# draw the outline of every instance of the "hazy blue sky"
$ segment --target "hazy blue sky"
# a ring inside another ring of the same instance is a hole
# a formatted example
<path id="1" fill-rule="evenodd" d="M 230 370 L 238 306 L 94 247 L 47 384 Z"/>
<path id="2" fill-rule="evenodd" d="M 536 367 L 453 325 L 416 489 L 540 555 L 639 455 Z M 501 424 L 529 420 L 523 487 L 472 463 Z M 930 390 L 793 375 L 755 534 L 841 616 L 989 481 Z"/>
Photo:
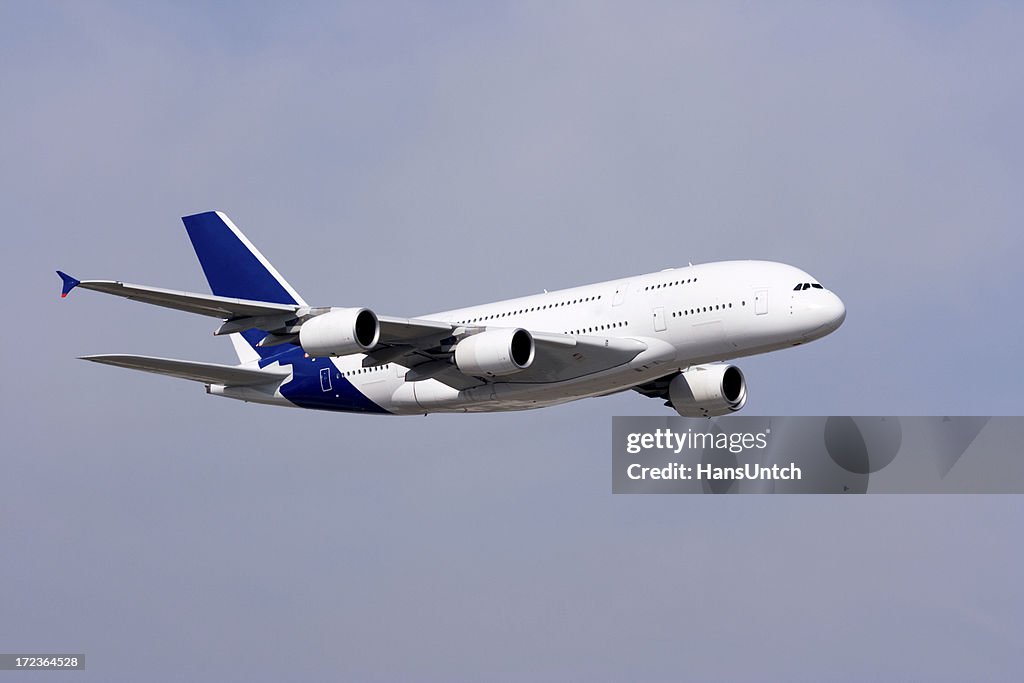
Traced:
<path id="1" fill-rule="evenodd" d="M 369 306 L 383 314 L 410 315 L 725 257 L 775 259 L 803 267 L 844 297 L 849 317 L 839 332 L 810 346 L 740 362 L 750 384 L 749 414 L 1019 414 L 1024 162 L 1024 7 L 1016 3 L 430 3 L 182 4 L 43 2 L 0 4 L 0 198 L 7 244 L 2 254 L 8 346 L 3 358 L 3 475 L 0 479 L 0 651 L 85 651 L 89 669 L 74 680 L 809 680 L 1011 680 L 1022 675 L 1024 505 L 1019 497 L 613 497 L 610 492 L 611 415 L 666 413 L 660 403 L 632 393 L 524 414 L 373 418 L 260 407 L 207 397 L 198 385 L 82 363 L 79 354 L 125 352 L 229 362 L 234 356 L 208 320 L 79 291 L 63 302 L 54 270 L 204 292 L 207 288 L 178 216 L 214 208 L 227 211 L 311 304 Z"/>

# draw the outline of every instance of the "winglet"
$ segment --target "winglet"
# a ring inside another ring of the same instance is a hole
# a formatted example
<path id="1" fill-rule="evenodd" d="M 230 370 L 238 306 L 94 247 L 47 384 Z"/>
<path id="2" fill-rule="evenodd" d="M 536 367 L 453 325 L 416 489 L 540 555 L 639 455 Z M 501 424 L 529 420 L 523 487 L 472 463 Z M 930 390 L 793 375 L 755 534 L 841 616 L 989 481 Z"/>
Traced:
<path id="1" fill-rule="evenodd" d="M 65 298 L 71 290 L 80 284 L 79 280 L 63 272 L 58 270 L 57 273 L 62 279 L 63 283 L 61 294 L 61 298 Z"/>

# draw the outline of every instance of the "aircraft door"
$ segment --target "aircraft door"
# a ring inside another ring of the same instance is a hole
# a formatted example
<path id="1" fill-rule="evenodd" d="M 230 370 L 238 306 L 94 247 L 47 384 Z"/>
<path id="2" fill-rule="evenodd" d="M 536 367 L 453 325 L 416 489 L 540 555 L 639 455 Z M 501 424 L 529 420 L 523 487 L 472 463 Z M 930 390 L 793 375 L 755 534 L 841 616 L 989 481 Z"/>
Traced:
<path id="1" fill-rule="evenodd" d="M 665 311 L 663 307 L 658 307 L 653 309 L 653 313 L 654 331 L 666 331 L 666 326 Z"/>
<path id="2" fill-rule="evenodd" d="M 763 315 L 768 313 L 768 289 L 763 288 L 755 290 L 754 295 L 754 306 L 756 315 Z"/>
<path id="3" fill-rule="evenodd" d="M 614 307 L 622 304 L 624 300 L 627 290 L 629 283 L 623 283 L 616 288 L 613 298 L 612 306 Z"/>

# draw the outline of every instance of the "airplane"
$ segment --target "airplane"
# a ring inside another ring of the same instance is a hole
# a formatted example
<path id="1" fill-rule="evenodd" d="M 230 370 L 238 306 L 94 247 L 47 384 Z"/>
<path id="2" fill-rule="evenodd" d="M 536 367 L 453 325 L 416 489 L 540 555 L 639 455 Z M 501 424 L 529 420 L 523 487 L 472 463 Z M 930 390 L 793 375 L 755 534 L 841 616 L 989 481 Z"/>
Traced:
<path id="1" fill-rule="evenodd" d="M 346 412 L 403 415 L 526 410 L 631 390 L 662 401 L 683 417 L 711 417 L 739 411 L 747 401 L 747 384 L 741 369 L 725 361 L 804 344 L 832 333 L 845 321 L 846 309 L 840 298 L 803 270 L 773 261 L 733 261 L 706 263 L 409 318 L 379 315 L 367 307 L 311 307 L 223 212 L 209 211 L 182 218 L 213 295 L 199 294 L 107 280 L 79 280 L 61 271 L 62 298 L 78 287 L 222 320 L 214 335 L 229 337 L 240 362 L 232 365 L 133 355 L 89 355 L 84 360 L 204 383 L 208 394 L 257 403 Z"/>

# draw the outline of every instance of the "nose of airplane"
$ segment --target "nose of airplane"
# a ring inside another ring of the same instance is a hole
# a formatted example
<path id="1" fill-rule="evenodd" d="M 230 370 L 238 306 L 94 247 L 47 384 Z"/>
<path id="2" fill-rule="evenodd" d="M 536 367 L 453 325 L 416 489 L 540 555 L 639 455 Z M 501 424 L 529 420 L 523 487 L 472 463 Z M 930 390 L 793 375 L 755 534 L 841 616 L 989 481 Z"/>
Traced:
<path id="1" fill-rule="evenodd" d="M 829 300 L 825 307 L 825 315 L 829 316 L 829 320 L 826 324 L 832 331 L 839 328 L 845 320 L 846 314 L 846 307 L 840 298 L 829 290 Z"/>
<path id="2" fill-rule="evenodd" d="M 845 305 L 839 297 L 830 291 L 819 292 L 815 300 L 807 302 L 807 312 L 810 317 L 810 330 L 807 336 L 807 340 L 820 338 L 838 329 L 844 322 L 846 315 Z"/>

